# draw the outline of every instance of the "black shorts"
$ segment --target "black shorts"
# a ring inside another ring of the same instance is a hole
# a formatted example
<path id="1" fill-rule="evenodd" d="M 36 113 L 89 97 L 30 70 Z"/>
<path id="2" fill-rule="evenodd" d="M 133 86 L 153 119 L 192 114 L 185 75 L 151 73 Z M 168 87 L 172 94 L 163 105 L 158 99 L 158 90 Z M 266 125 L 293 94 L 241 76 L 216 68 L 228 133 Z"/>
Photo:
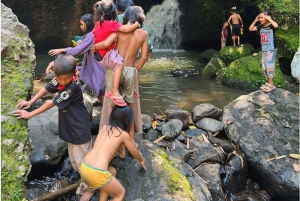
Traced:
<path id="1" fill-rule="evenodd" d="M 232 36 L 239 36 L 240 34 L 240 24 L 232 24 Z"/>

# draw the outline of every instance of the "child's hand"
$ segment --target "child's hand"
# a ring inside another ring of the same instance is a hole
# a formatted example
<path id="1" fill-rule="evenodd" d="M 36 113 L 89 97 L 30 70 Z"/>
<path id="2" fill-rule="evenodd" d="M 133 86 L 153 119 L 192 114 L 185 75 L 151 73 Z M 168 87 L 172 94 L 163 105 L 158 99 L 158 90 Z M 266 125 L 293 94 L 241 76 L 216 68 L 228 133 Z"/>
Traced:
<path id="1" fill-rule="evenodd" d="M 27 109 L 32 105 L 28 102 L 30 101 L 21 100 L 17 102 L 17 106 L 16 107 L 20 109 Z"/>
<path id="2" fill-rule="evenodd" d="M 255 21 L 259 21 L 260 18 L 259 14 L 255 19 Z"/>
<path id="3" fill-rule="evenodd" d="M 265 15 L 265 19 L 269 21 L 271 20 L 271 16 L 267 15 Z"/>
<path id="4" fill-rule="evenodd" d="M 60 54 L 61 53 L 60 49 L 53 49 L 48 52 L 48 53 L 50 56 L 54 56 Z"/>
<path id="5" fill-rule="evenodd" d="M 15 110 L 14 112 L 14 116 L 16 116 L 18 120 L 19 119 L 24 118 L 24 119 L 28 119 L 32 117 L 30 112 L 29 112 L 25 110 Z"/>
<path id="6" fill-rule="evenodd" d="M 140 163 L 145 170 L 147 170 L 147 167 L 144 160 L 140 162 Z"/>
<path id="7" fill-rule="evenodd" d="M 136 20 L 135 25 L 138 25 L 138 28 L 141 28 L 141 26 L 139 22 L 137 21 Z"/>

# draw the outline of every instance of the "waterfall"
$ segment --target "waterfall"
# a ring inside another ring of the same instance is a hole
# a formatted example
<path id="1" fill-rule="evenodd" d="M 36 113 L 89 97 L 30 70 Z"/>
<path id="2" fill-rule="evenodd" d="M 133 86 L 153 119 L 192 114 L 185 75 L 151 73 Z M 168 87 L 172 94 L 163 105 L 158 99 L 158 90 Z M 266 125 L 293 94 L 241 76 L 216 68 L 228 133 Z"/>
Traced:
<path id="1" fill-rule="evenodd" d="M 181 42 L 182 38 L 181 37 L 180 18 L 182 14 L 179 9 L 179 3 L 175 0 L 164 0 L 161 5 L 154 5 L 146 15 L 146 23 L 149 37 L 152 42 L 155 49 L 180 49 Z"/>

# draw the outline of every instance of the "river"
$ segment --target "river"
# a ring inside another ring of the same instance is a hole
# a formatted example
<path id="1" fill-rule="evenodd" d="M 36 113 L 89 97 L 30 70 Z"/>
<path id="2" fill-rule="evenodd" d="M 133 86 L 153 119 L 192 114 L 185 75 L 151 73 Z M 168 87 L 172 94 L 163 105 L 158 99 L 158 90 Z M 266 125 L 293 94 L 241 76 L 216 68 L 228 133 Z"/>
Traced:
<path id="1" fill-rule="evenodd" d="M 203 76 L 189 77 L 182 78 L 172 76 L 170 72 L 173 70 L 178 69 L 196 71 L 200 71 L 204 68 L 205 64 L 199 63 L 199 52 L 192 52 L 180 50 L 156 50 L 153 53 L 151 58 L 145 64 L 140 73 L 140 89 L 142 113 L 152 116 L 155 114 L 160 114 L 159 107 L 163 112 L 167 109 L 179 107 L 190 112 L 196 105 L 204 103 L 210 103 L 220 108 L 227 104 L 241 95 L 247 94 L 250 92 L 231 88 L 221 84 L 217 80 L 208 78 Z M 48 64 L 54 58 L 45 53 L 37 53 L 37 65 L 35 71 L 35 76 L 39 76 L 43 75 Z M 46 83 L 35 81 L 34 93 L 46 84 Z"/>

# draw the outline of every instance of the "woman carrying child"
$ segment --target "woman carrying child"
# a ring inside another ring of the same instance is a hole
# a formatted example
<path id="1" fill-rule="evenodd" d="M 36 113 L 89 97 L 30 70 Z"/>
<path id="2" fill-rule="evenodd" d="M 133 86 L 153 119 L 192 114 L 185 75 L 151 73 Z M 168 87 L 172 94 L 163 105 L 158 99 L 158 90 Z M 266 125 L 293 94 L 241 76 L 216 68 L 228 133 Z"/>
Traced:
<path id="1" fill-rule="evenodd" d="M 92 32 L 94 28 L 94 21 L 93 15 L 89 14 L 84 14 L 80 19 L 80 29 L 84 32 L 85 36 L 81 43 L 78 46 L 58 49 L 53 49 L 49 51 L 49 55 L 53 56 L 65 52 L 69 55 L 78 56 L 84 54 L 83 60 L 82 62 L 82 66 L 77 68 L 80 72 L 80 77 L 93 91 L 102 104 L 103 96 L 105 92 L 105 75 L 106 69 L 102 66 L 99 63 L 95 58 L 91 50 L 94 44 L 94 36 Z"/>

